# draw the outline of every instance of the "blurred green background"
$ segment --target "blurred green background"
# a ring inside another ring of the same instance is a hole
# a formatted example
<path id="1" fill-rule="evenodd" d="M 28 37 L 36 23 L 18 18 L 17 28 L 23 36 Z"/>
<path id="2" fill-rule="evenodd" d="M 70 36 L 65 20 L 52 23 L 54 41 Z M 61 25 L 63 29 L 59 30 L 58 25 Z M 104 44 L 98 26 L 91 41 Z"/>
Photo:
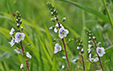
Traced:
<path id="1" fill-rule="evenodd" d="M 54 38 L 58 38 L 56 33 L 55 35 L 54 30 L 49 30 L 49 27 L 55 25 L 55 23 L 51 22 L 52 15 L 51 17 L 50 12 L 46 6 L 47 1 L 53 4 L 58 12 L 58 16 L 61 21 L 63 17 L 66 17 L 66 21 L 62 23 L 64 27 L 68 29 L 69 33 L 66 39 L 64 40 L 66 41 L 69 39 L 75 39 L 67 44 L 67 49 L 69 57 L 71 67 L 72 71 L 76 71 L 78 65 L 82 66 L 81 60 L 77 63 L 72 63 L 71 60 L 75 58 L 80 58 L 79 53 L 76 49 L 76 41 L 75 37 L 80 35 L 83 41 L 85 53 L 84 56 L 85 60 L 89 59 L 88 58 L 87 49 L 87 37 L 84 32 L 82 28 L 86 27 L 92 31 L 96 37 L 97 38 L 97 42 L 101 41 L 103 47 L 106 49 L 106 54 L 100 59 L 102 59 L 102 63 L 105 70 L 106 71 L 113 71 L 113 45 L 112 47 L 113 41 L 113 31 L 110 22 L 106 22 L 102 19 L 97 16 L 97 15 L 89 13 L 89 12 L 73 5 L 68 2 L 68 3 L 62 1 L 52 0 L 0 0 L 0 71 L 21 71 L 23 70 L 19 69 L 21 63 L 25 64 L 23 56 L 14 52 L 14 48 L 19 47 L 20 49 L 20 45 L 18 44 L 12 47 L 10 45 L 8 42 L 10 42 L 11 37 L 9 34 L 11 28 L 13 27 L 17 30 L 16 25 L 15 19 L 12 15 L 12 13 L 14 13 L 18 10 L 21 14 L 23 23 L 22 25 L 24 29 L 24 33 L 26 34 L 25 39 L 23 43 L 24 46 L 29 43 L 32 45 L 27 47 L 26 46 L 25 51 L 29 51 L 32 56 L 32 58 L 30 61 L 30 71 L 66 71 L 67 64 L 65 59 L 62 59 L 62 56 L 64 56 L 64 53 L 62 52 L 55 55 L 54 52 L 54 46 L 56 42 L 58 42 L 61 46 L 62 44 L 60 41 L 54 41 Z M 103 0 L 69 0 L 79 4 L 84 7 L 86 6 L 89 8 L 99 12 L 107 17 L 107 19 L 109 18 L 107 15 L 104 5 L 102 1 Z M 100 63 L 93 63 L 87 62 L 85 63 L 86 67 L 86 71 L 93 71 L 98 70 L 100 69 L 99 64 Z M 106 0 L 106 3 L 110 14 L 113 19 L 113 0 Z M 65 65 L 65 69 L 62 70 L 60 66 Z M 82 71 L 82 69 L 78 67 L 78 71 Z"/>

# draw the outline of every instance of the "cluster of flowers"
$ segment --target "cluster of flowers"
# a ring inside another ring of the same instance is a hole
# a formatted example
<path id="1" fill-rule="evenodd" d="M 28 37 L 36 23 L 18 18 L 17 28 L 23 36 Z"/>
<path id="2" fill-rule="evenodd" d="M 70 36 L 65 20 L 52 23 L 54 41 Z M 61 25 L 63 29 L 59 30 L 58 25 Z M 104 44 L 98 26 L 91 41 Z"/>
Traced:
<path id="1" fill-rule="evenodd" d="M 92 32 L 85 28 L 85 32 L 88 36 L 89 37 L 88 40 L 89 38 L 88 43 L 88 49 L 87 50 L 89 55 L 89 59 L 91 62 L 95 62 L 99 61 L 98 55 L 100 57 L 102 57 L 105 53 L 105 49 L 104 48 L 99 46 L 100 43 L 99 41 L 99 44 L 96 44 L 95 39 L 96 41 L 96 37 L 94 36 L 93 36 Z M 96 51 L 97 55 L 96 56 L 95 55 L 93 59 L 91 53 L 93 50 Z M 94 49 L 94 47 L 95 47 L 95 48 Z"/>
<path id="2" fill-rule="evenodd" d="M 79 50 L 79 53 L 82 54 L 84 53 L 83 45 L 82 40 L 81 41 L 79 37 L 76 38 L 77 46 L 77 50 Z"/>
<path id="3" fill-rule="evenodd" d="M 8 43 L 11 45 L 11 47 L 15 45 L 13 44 L 17 44 L 21 42 L 22 43 L 23 39 L 24 40 L 25 35 L 26 34 L 22 33 L 23 29 L 23 27 L 21 27 L 22 22 L 20 13 L 19 13 L 17 10 L 16 15 L 14 15 L 16 19 L 17 25 L 18 30 L 16 32 L 14 28 L 12 28 L 9 34 L 10 34 L 12 38 L 11 42 Z M 20 50 L 22 49 L 17 48 L 13 50 L 15 51 L 15 52 L 19 54 L 25 51 Z M 33 57 L 28 53 L 30 52 L 26 52 L 26 57 L 27 57 L 31 59 Z M 20 68 L 23 68 L 23 64 L 21 64 Z M 22 47 L 21 47 L 21 48 L 25 49 Z M 21 44 L 19 44 L 21 45 L 23 44 Z M 24 56 L 24 53 L 23 54 Z"/>
<path id="4" fill-rule="evenodd" d="M 50 3 L 47 3 L 47 5 L 50 11 L 51 11 L 51 15 L 55 17 L 50 19 L 54 22 L 56 22 L 56 25 L 49 28 L 49 29 L 53 30 L 51 29 L 54 29 L 54 32 L 57 33 L 58 33 L 59 38 L 62 39 L 65 37 L 66 37 L 69 32 L 68 30 L 64 28 L 64 27 L 61 23 L 65 21 L 66 19 L 66 17 L 63 18 L 60 24 L 58 21 L 58 16 L 57 18 L 58 12 L 54 9 L 54 5 L 53 7 Z M 54 53 L 56 53 L 60 51 L 61 51 L 62 48 L 61 47 L 58 43 L 56 43 L 54 49 Z"/>

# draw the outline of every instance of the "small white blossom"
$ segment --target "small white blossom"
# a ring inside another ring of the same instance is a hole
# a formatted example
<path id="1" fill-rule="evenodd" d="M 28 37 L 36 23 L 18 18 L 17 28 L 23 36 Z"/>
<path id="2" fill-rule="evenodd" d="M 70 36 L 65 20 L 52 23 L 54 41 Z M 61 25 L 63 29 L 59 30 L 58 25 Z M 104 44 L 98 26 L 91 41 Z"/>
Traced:
<path id="1" fill-rule="evenodd" d="M 71 61 L 73 62 L 74 63 L 78 60 L 75 59 Z"/>
<path id="2" fill-rule="evenodd" d="M 91 54 L 89 54 L 89 59 L 92 63 L 93 61 L 94 58 L 91 58 Z"/>
<path id="3" fill-rule="evenodd" d="M 15 31 L 15 30 L 16 29 L 12 28 L 9 34 L 12 36 Z"/>
<path id="4" fill-rule="evenodd" d="M 18 48 L 14 49 L 15 52 L 19 54 L 20 54 L 20 51 L 22 51 Z"/>
<path id="5" fill-rule="evenodd" d="M 81 51 L 83 52 L 84 50 L 82 47 Z"/>
<path id="6" fill-rule="evenodd" d="M 21 24 L 17 23 L 17 27 L 18 26 Z"/>
<path id="7" fill-rule="evenodd" d="M 65 66 L 63 64 L 61 69 L 64 69 Z"/>
<path id="8" fill-rule="evenodd" d="M 88 44 L 88 47 L 91 48 L 93 46 L 90 44 Z"/>
<path id="9" fill-rule="evenodd" d="M 56 53 L 60 51 L 61 51 L 61 46 L 57 43 L 56 42 L 54 49 L 54 53 Z"/>
<path id="10" fill-rule="evenodd" d="M 59 36 L 61 39 L 65 37 L 66 37 L 69 32 L 67 29 L 61 28 L 59 30 Z"/>
<path id="11" fill-rule="evenodd" d="M 20 28 L 23 29 L 23 27 Z"/>
<path id="12" fill-rule="evenodd" d="M 49 29 L 53 29 L 52 25 Z"/>
<path id="13" fill-rule="evenodd" d="M 57 33 L 58 29 L 56 28 L 54 28 L 54 32 Z"/>
<path id="14" fill-rule="evenodd" d="M 26 52 L 26 57 L 30 58 L 31 60 L 32 56 L 28 53 L 30 52 Z"/>
<path id="15" fill-rule="evenodd" d="M 101 58 L 105 53 L 105 51 L 103 47 L 98 47 L 97 46 L 96 51 Z"/>
<path id="16" fill-rule="evenodd" d="M 66 59 L 66 56 L 62 56 L 63 59 Z"/>
<path id="17" fill-rule="evenodd" d="M 58 26 L 59 28 L 58 22 L 55 26 L 54 31 L 56 34 L 58 31 Z M 63 27 L 61 23 L 60 25 L 61 29 Z"/>
<path id="18" fill-rule="evenodd" d="M 17 32 L 15 35 L 15 42 L 19 43 L 20 41 L 24 40 L 25 34 L 20 32 Z"/>
<path id="19" fill-rule="evenodd" d="M 87 48 L 88 53 L 92 52 L 91 51 L 90 47 L 88 50 Z"/>
<path id="20" fill-rule="evenodd" d="M 20 66 L 20 68 L 21 70 L 24 66 L 22 63 Z"/>
<path id="21" fill-rule="evenodd" d="M 95 62 L 97 62 L 99 59 L 97 57 L 92 60 Z"/>
<path id="22" fill-rule="evenodd" d="M 88 43 L 91 43 L 91 41 L 88 41 Z"/>
<path id="23" fill-rule="evenodd" d="M 78 45 L 77 47 L 78 51 L 80 48 Z"/>
<path id="24" fill-rule="evenodd" d="M 88 38 L 91 39 L 91 37 Z"/>
<path id="25" fill-rule="evenodd" d="M 13 36 L 11 42 L 8 43 L 12 46 L 11 47 L 15 44 L 15 39 L 14 40 Z"/>

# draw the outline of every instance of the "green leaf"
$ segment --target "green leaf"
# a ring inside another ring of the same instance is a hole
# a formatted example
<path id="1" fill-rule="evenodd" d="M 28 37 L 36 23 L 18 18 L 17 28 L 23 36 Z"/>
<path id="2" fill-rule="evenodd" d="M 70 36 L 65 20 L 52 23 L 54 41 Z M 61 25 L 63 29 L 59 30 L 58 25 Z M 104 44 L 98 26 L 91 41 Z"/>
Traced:
<path id="1" fill-rule="evenodd" d="M 105 49 L 105 52 L 109 52 L 109 51 L 113 50 L 113 45 L 108 47 Z"/>
<path id="2" fill-rule="evenodd" d="M 105 8 L 106 11 L 110 22 L 113 28 L 113 22 L 109 12 L 105 2 L 105 0 L 102 0 L 103 4 L 104 4 Z"/>
<path id="3" fill-rule="evenodd" d="M 10 53 L 14 52 L 12 51 L 14 50 L 10 47 L 4 46 L 0 46 L 0 50 Z"/>
<path id="4" fill-rule="evenodd" d="M 47 58 L 51 65 L 52 65 L 52 61 L 44 45 L 39 36 L 38 38 L 41 44 L 45 54 Z"/>
<path id="5" fill-rule="evenodd" d="M 92 9 L 88 7 L 81 4 L 70 1 L 64 0 L 58 0 L 61 1 L 66 2 L 75 6 L 85 11 L 95 15 L 102 19 L 104 22 L 109 22 L 109 19 L 104 15 L 99 12 Z"/>

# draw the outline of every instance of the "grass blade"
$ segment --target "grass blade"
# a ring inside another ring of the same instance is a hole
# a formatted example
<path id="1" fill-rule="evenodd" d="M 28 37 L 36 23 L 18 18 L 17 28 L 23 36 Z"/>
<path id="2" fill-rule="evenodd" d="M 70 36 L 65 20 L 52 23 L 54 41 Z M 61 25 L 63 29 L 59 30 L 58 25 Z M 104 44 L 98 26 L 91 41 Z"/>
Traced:
<path id="1" fill-rule="evenodd" d="M 58 0 L 61 1 L 66 2 L 75 6 L 85 11 L 95 15 L 102 19 L 104 22 L 109 22 L 109 19 L 104 15 L 99 12 L 92 9 L 86 6 L 82 5 L 81 4 L 70 1 L 64 0 Z"/>

